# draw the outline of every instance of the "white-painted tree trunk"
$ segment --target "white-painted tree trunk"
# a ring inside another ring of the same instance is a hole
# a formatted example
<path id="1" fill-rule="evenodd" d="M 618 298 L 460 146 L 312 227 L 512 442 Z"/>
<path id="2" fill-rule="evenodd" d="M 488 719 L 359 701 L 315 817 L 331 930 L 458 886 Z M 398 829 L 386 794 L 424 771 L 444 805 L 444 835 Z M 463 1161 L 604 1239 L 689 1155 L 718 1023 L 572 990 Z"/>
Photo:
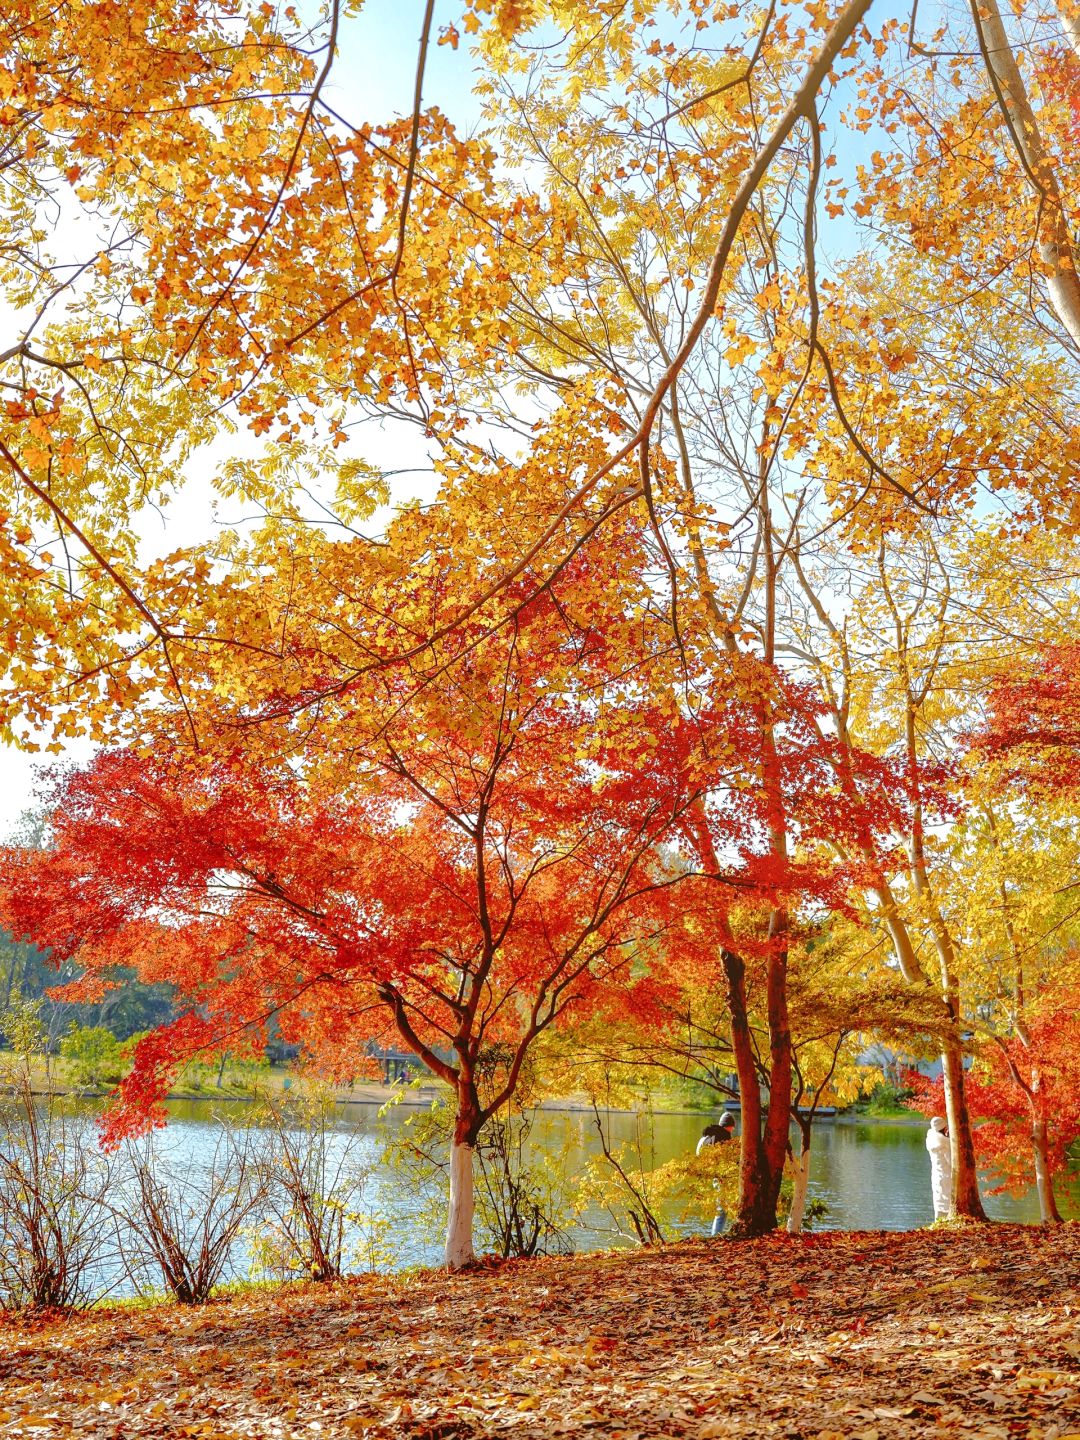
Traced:
<path id="1" fill-rule="evenodd" d="M 786 1227 L 788 1234 L 798 1234 L 802 1232 L 807 1198 L 810 1164 L 810 1148 L 805 1142 L 796 1163 L 795 1167 L 793 1196 Z"/>
<path id="2" fill-rule="evenodd" d="M 1036 1189 L 1040 1206 L 1040 1218 L 1043 1224 L 1061 1223 L 1061 1216 L 1056 1205 L 1049 1162 L 1047 1128 L 1045 1121 L 1035 1120 L 1032 1131 L 1032 1139 L 1035 1165 Z"/>
<path id="3" fill-rule="evenodd" d="M 949 1137 L 950 1160 L 948 1178 L 943 1193 L 948 1202 L 947 1215 L 954 1218 L 957 1214 L 957 1184 L 961 1169 L 960 1138 L 960 1111 L 955 1080 L 956 1055 L 945 1052 L 942 1056 L 942 1080 Z M 938 1186 L 935 1192 L 935 1219 L 943 1218 L 939 1211 L 944 1200 L 939 1194 L 943 1187 Z M 959 1062 L 961 1085 L 963 1077 L 961 1058 Z"/>
<path id="4" fill-rule="evenodd" d="M 449 1270 L 460 1270 L 475 1261 L 473 1245 L 474 1182 L 473 1169 L 474 1147 L 454 1141 L 450 1149 L 450 1198 L 444 1262 Z"/>

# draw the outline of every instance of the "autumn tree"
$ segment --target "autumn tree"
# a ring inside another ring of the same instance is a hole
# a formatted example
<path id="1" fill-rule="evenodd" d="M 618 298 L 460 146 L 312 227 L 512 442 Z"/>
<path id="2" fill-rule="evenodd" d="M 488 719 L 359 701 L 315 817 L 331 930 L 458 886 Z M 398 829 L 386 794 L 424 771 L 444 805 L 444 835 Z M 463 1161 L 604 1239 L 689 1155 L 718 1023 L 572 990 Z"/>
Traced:
<path id="1" fill-rule="evenodd" d="M 568 385 L 616 382 L 621 458 L 635 458 L 656 533 L 676 509 L 709 539 L 696 465 L 729 458 L 699 382 L 736 370 L 753 385 L 767 426 L 751 443 L 771 473 L 791 446 L 813 452 L 820 438 L 796 413 L 805 394 L 867 475 L 859 507 L 896 509 L 914 523 L 938 502 L 938 474 L 910 477 L 862 436 L 859 404 L 826 321 L 843 293 L 817 255 L 819 231 L 841 211 L 874 249 L 879 232 L 936 259 L 939 308 L 965 314 L 1010 287 L 1021 311 L 1074 347 L 1069 204 L 1074 114 L 1058 77 L 1073 64 L 1074 1 L 1035 7 L 1024 42 L 997 6 L 938 7 L 939 41 L 888 17 L 875 25 L 869 0 L 815 8 L 644 3 L 628 11 L 592 1 L 471 4 L 436 23 L 432 4 L 416 7 L 416 68 L 408 115 L 383 124 L 337 111 L 327 98 L 341 40 L 366 17 L 338 0 L 312 19 L 262 3 L 57 7 L 20 0 L 5 18 L 5 283 L 18 317 L 2 363 L 12 406 L 3 438 L 10 578 L 26 595 L 9 670 L 12 716 L 53 722 L 59 738 L 153 700 L 163 684 L 181 695 L 214 643 L 207 635 L 229 546 L 141 565 L 126 512 L 168 496 L 199 448 L 235 419 L 265 439 L 258 459 L 238 454 L 215 477 L 219 488 L 302 529 L 312 519 L 301 500 L 313 473 L 330 477 L 318 501 L 348 525 L 386 493 L 359 454 L 332 455 L 359 416 L 392 417 L 425 433 L 441 461 L 482 465 L 484 443 L 513 460 L 537 411 L 550 417 Z M 478 90 L 490 106 L 490 141 L 462 136 L 427 92 L 427 59 L 436 40 L 456 48 L 464 34 L 478 38 Z M 580 541 L 589 531 L 586 502 L 607 474 L 610 457 L 579 477 L 566 511 Z M 852 133 L 883 145 L 859 176 L 827 174 Z M 529 540 L 543 576 L 562 563 L 557 537 L 538 527 Z M 651 472 L 662 446 L 679 459 L 672 481 Z M 1002 193 L 1016 212 L 1007 237 L 994 222 Z M 709 592 L 697 556 L 681 583 Z M 899 342 L 878 359 L 903 368 L 910 347 Z M 506 559 L 496 583 L 511 586 L 520 556 Z M 499 164 L 527 162 L 503 182 Z"/>
<path id="2" fill-rule="evenodd" d="M 298 29 L 291 42 L 268 32 L 269 7 L 246 14 L 236 5 L 138 3 L 122 6 L 14 0 L 0 21 L 4 58 L 0 73 L 0 276 L 7 333 L 0 345 L 0 375 L 6 400 L 0 419 L 0 493 L 4 519 L 0 565 L 8 627 L 3 659 L 5 739 L 29 723 L 51 728 L 57 750 L 101 704 L 108 710 L 128 703 L 130 668 L 147 643 L 167 646 L 151 585 L 139 574 L 133 514 L 168 502 L 192 453 L 217 431 L 211 405 L 174 370 L 153 318 L 152 284 L 140 290 L 140 262 L 152 247 L 152 233 L 195 176 L 210 185 L 220 157 L 242 153 L 251 108 L 284 107 L 284 94 L 314 75 Z M 82 686 L 75 705 L 69 685 Z"/>
<path id="3" fill-rule="evenodd" d="M 817 654 L 837 732 L 869 747 L 903 753 L 937 816 L 923 810 L 918 832 L 898 833 L 896 846 L 876 858 L 866 892 L 866 913 L 886 929 L 897 965 L 916 988 L 940 984 L 949 1014 L 957 1073 L 962 1050 L 976 1034 L 1015 1035 L 1011 1001 L 1017 972 L 1053 973 L 1065 908 L 1060 890 L 1075 877 L 1068 836 L 1069 800 L 1001 787 L 1008 766 L 989 767 L 987 749 L 971 750 L 971 727 L 1004 664 L 1013 672 L 1031 667 L 1074 603 L 1072 568 L 1055 538 L 1035 532 L 1003 548 L 996 524 L 983 527 L 942 529 L 939 544 L 884 544 L 863 559 L 821 554 L 799 566 L 806 612 L 798 627 L 803 651 Z M 975 1185 L 974 1140 L 959 1166 Z"/>
<path id="4" fill-rule="evenodd" d="M 5 653 L 6 738 L 29 723 L 51 729 L 57 748 L 73 733 L 100 730 L 162 684 L 181 695 L 189 650 L 206 648 L 204 624 L 180 603 L 214 591 L 205 555 L 140 556 L 138 512 L 166 505 L 196 468 L 225 496 L 303 524 L 306 486 L 339 482 L 339 523 L 365 516 L 385 492 L 362 459 L 337 455 L 349 407 L 407 402 L 441 428 L 434 392 L 451 386 L 433 313 L 455 272 L 454 328 L 474 364 L 482 363 L 508 244 L 538 256 L 554 228 L 551 216 L 517 204 L 502 214 L 495 192 L 491 150 L 459 139 L 438 107 L 421 108 L 433 5 L 421 14 L 414 104 L 408 116 L 385 125 L 337 116 L 324 94 L 342 32 L 357 8 L 335 0 L 310 24 L 293 9 L 264 3 L 93 5 L 19 0 L 3 17 L 5 62 L 0 74 L 4 137 L 0 222 L 0 276 L 12 334 L 0 350 L 0 374 L 8 399 L 0 430 L 0 481 L 5 523 L 2 558 L 13 620 Z M 266 440 L 220 465 L 198 453 L 238 420 Z M 441 427 L 452 441 L 461 420 L 457 412 Z"/>
<path id="5" fill-rule="evenodd" d="M 1010 1184 L 1033 1177 L 1043 1221 L 1060 1219 L 1052 1183 L 1075 1130 L 1069 1004 L 1078 982 L 1075 888 L 1080 862 L 1075 836 L 1075 748 L 1069 730 L 1070 648 L 1044 650 L 1034 646 L 1006 680 L 998 666 L 991 667 L 987 721 L 972 734 L 971 766 L 977 773 L 969 815 L 952 840 L 955 863 L 964 879 L 962 912 L 978 961 L 969 971 L 981 1044 L 975 1103 L 989 1121 L 982 1139 L 983 1150 Z M 1061 625 L 1044 626 L 1040 640 Z"/>
<path id="6" fill-rule="evenodd" d="M 934 993 L 913 992 L 894 971 L 886 937 L 834 910 L 816 931 L 808 895 L 803 898 L 803 923 L 789 955 L 788 988 L 793 1078 L 789 1106 L 789 1134 L 799 1133 L 798 1149 L 789 1138 L 790 1153 L 784 1170 L 793 1180 L 786 1229 L 799 1234 L 804 1223 L 816 1120 L 827 1107 L 847 1107 L 862 1095 L 867 1073 L 860 1060 L 871 1043 L 888 1044 L 907 1054 L 932 1049 L 944 1021 Z M 742 1100 L 735 1065 L 731 1023 L 719 952 L 699 945 L 683 953 L 675 939 L 668 939 L 662 980 L 646 997 L 613 995 L 609 1004 L 561 1034 L 552 1072 L 566 1090 L 585 1088 L 590 1095 L 647 1096 L 665 1081 L 693 1085 L 697 1094 L 710 1092 L 718 1109 Z M 757 1090 L 772 1097 L 766 1002 L 767 956 L 749 955 L 745 961 L 747 1016 Z M 680 895 L 684 924 L 699 942 L 708 924 L 696 915 L 687 886 Z"/>
<path id="7" fill-rule="evenodd" d="M 1071 1028 L 1068 1006 L 1080 979 L 1076 959 L 1077 924 L 1074 886 L 1080 863 L 1074 838 L 1075 822 L 1070 806 L 1056 799 L 1039 805 L 1023 804 L 991 778 L 978 786 L 976 803 L 952 842 L 956 866 L 965 883 L 957 908 L 970 951 L 965 978 L 972 1005 L 978 1048 L 972 1104 L 976 1114 L 996 1122 L 977 1138 L 981 1152 L 1014 1184 L 1020 1175 L 1033 1180 L 1043 1221 L 1059 1220 L 1052 1179 L 1062 1170 L 1064 1150 L 1075 1134 L 1074 1069 L 1067 1059 Z"/>
<path id="8" fill-rule="evenodd" d="M 126 378 L 108 427 L 138 460 L 136 440 L 160 454 L 153 419 L 179 427 L 180 449 L 170 454 L 170 472 L 232 412 L 261 433 L 280 426 L 260 465 L 227 466 L 219 485 L 303 526 L 296 502 L 306 471 L 295 450 L 317 428 L 340 443 L 350 409 L 415 422 L 458 465 L 479 457 L 466 425 L 476 415 L 517 444 L 521 417 L 507 411 L 500 372 L 523 341 L 513 303 L 522 286 L 539 297 L 563 276 L 580 218 L 559 187 L 500 191 L 491 149 L 459 139 L 439 109 L 421 108 L 433 6 L 422 13 L 412 114 L 385 128 L 337 115 L 324 98 L 341 27 L 356 18 L 335 0 L 311 35 L 293 12 L 237 4 L 223 16 L 194 4 L 176 18 L 147 3 L 112 28 L 101 13 L 65 5 L 47 31 L 28 0 L 11 22 L 19 60 L 8 86 L 30 179 L 115 226 L 119 239 L 95 265 L 90 314 L 102 313 L 104 338 L 64 319 L 50 341 L 59 367 L 82 367 Z M 43 411 L 20 370 L 17 420 L 36 438 L 30 452 L 8 445 L 9 478 L 27 513 L 17 531 L 43 563 L 33 575 L 59 613 L 43 610 L 34 632 L 54 637 L 12 676 L 23 709 L 43 721 L 62 678 L 61 726 L 104 725 L 117 702 L 127 710 L 165 685 L 181 695 L 210 643 L 205 609 L 190 613 L 193 597 L 216 608 L 215 571 L 204 556 L 175 556 L 137 575 L 130 536 L 96 538 L 59 493 L 61 469 L 73 484 L 83 460 L 85 417 L 56 394 Z M 679 23 L 692 30 L 718 25 L 717 44 L 703 67 L 686 61 L 676 80 L 679 113 L 718 66 L 761 85 L 772 125 L 741 186 L 727 175 L 713 268 L 684 341 L 662 366 L 643 411 L 634 400 L 619 451 L 582 476 L 567 505 L 579 540 L 588 532 L 584 504 L 619 457 L 640 456 L 649 505 L 648 452 L 671 384 L 706 327 L 738 228 L 752 198 L 869 6 L 853 0 L 834 17 L 819 17 L 810 36 L 768 16 L 746 54 L 728 12 L 691 3 Z M 484 21 L 469 7 L 465 29 L 483 31 L 485 65 L 504 74 L 511 44 L 549 18 L 570 27 L 593 13 L 587 4 L 547 15 L 543 7 L 493 6 Z M 589 83 L 602 87 L 614 57 L 632 53 L 654 21 L 651 5 L 637 15 L 611 17 Z M 362 510 L 381 493 L 357 460 L 349 461 L 341 521 L 359 490 Z M 87 556 L 58 588 L 51 569 L 50 531 Z M 545 575 L 562 563 L 552 533 L 531 538 Z M 75 95 L 63 88 L 68 60 L 90 54 Z M 542 371 L 543 402 L 546 411 L 567 377 Z M 49 432 L 71 423 L 74 438 L 53 457 Z M 739 150 L 751 158 L 758 138 L 746 111 Z M 31 363 L 25 336 L 7 352 L 11 366 Z M 118 99 L 108 77 L 131 73 L 133 82 Z M 129 404 L 141 383 L 153 416 Z M 45 309 L 56 299 L 50 273 L 41 283 Z M 89 605 L 102 613 L 97 629 L 80 623 Z M 48 169 L 65 147 L 79 163 Z M 782 81 L 761 60 L 783 58 Z M 110 494 L 104 521 L 127 498 Z M 509 586 L 516 571 L 512 560 L 499 578 Z M 450 23 L 440 38 L 455 43 L 458 28 Z"/>
<path id="9" fill-rule="evenodd" d="M 1070 641 L 1033 656 L 1027 673 L 994 676 L 989 697 L 989 718 L 983 734 L 978 737 L 978 751 L 1001 759 L 1003 773 L 1038 794 L 1076 795 L 1080 783 L 1080 645 Z"/>
<path id="10" fill-rule="evenodd" d="M 1069 504 L 1075 376 L 1065 340 L 1045 324 L 1043 271 L 1025 262 L 1025 243 L 1039 230 L 1015 156 L 994 150 L 998 178 L 1025 218 L 1005 263 L 999 264 L 1002 235 L 965 168 L 971 124 L 993 81 L 974 48 L 949 62 L 959 100 L 940 90 L 896 26 L 883 28 L 867 69 L 855 58 L 861 98 L 874 92 L 880 107 L 852 107 L 847 124 L 884 145 L 857 174 L 856 217 L 883 217 L 888 269 L 873 256 L 829 271 L 818 259 L 818 233 L 846 209 L 849 176 L 826 178 L 838 159 L 823 111 L 808 101 L 785 149 L 748 202 L 744 225 L 729 231 L 730 199 L 763 141 L 800 64 L 800 46 L 771 12 L 754 36 L 749 67 L 720 45 L 697 61 L 671 43 L 613 31 L 568 82 L 561 52 L 520 58 L 524 81 L 508 66 L 494 102 L 518 155 L 544 171 L 576 216 L 576 261 L 553 298 L 519 290 L 522 341 L 506 362 L 523 377 L 565 377 L 598 366 L 624 387 L 638 416 L 656 416 L 655 445 L 640 467 L 685 625 L 719 648 L 795 675 L 809 662 L 846 745 L 853 731 L 832 603 L 813 595 L 809 636 L 785 596 L 806 593 L 813 552 L 826 549 L 836 574 L 860 573 L 863 549 L 936 542 L 983 491 L 1026 518 L 1062 513 Z M 928 813 L 941 793 L 938 755 L 926 751 L 919 734 L 934 650 L 907 655 L 911 615 L 901 616 L 887 574 L 877 571 L 872 602 L 893 616 L 905 695 L 880 746 L 903 753 L 913 804 L 902 831 L 887 837 L 834 837 L 862 864 L 902 973 L 918 991 L 933 985 L 919 953 L 928 939 L 952 1033 L 947 1049 L 959 1209 L 981 1216 L 973 1146 L 963 1098 L 962 1009 L 955 945 L 926 860 Z M 777 1094 L 786 1090 L 785 946 L 778 941 L 771 972 Z M 773 783 L 771 846 L 782 866 L 799 826 Z M 960 257 L 941 237 L 941 194 L 962 192 Z M 721 314 L 715 327 L 700 324 L 703 293 Z M 758 743 L 767 757 L 772 728 L 763 709 Z M 927 90 L 943 116 L 937 128 L 925 120 Z M 930 623 L 945 644 L 952 611 Z M 782 937 L 787 917 L 779 905 L 768 923 Z M 822 673 L 815 658 L 832 648 L 832 673 Z M 616 98 L 606 88 L 613 74 L 627 82 Z M 708 171 L 722 152 L 732 172 Z M 912 288 L 891 296 L 898 274 Z"/>
<path id="11" fill-rule="evenodd" d="M 523 606 L 513 625 L 458 654 L 416 693 L 408 677 L 380 689 L 382 724 L 340 764 L 244 757 L 162 759 L 124 751 L 104 754 L 88 773 L 75 775 L 56 797 L 50 851 L 9 855 L 5 910 L 11 922 L 85 968 L 69 996 L 97 995 L 117 964 L 133 966 L 142 979 L 170 982 L 187 1005 L 178 1019 L 141 1042 L 109 1132 L 115 1137 L 148 1119 L 182 1062 L 205 1047 L 257 1042 L 272 1015 L 284 1034 L 340 1068 L 356 1062 L 363 1040 L 392 1033 L 453 1089 L 456 1098 L 446 1262 L 456 1268 L 472 1260 L 472 1156 L 481 1128 L 512 1096 L 531 1044 L 567 1012 L 588 1012 L 607 992 L 649 984 L 643 957 L 659 953 L 676 911 L 668 896 L 684 876 L 662 849 L 710 782 L 710 765 L 734 763 L 733 739 L 714 726 L 705 750 L 702 724 L 649 696 L 646 653 L 633 677 L 623 673 L 628 654 L 601 624 L 606 570 L 583 560 L 558 589 Z M 408 578 L 399 587 L 396 623 L 408 627 L 410 600 L 426 614 L 445 579 Z M 513 1057 L 495 1094 L 480 1093 L 482 1058 L 496 1044 Z"/>
<path id="12" fill-rule="evenodd" d="M 970 1087 L 972 1107 L 983 1122 L 976 1133 L 980 1154 L 1004 1189 L 1023 1189 L 1033 1184 L 1043 1223 L 1060 1223 L 1061 1217 L 1055 1193 L 1055 1179 L 1068 1181 L 1074 1171 L 1070 1151 L 1080 1134 L 1080 1076 L 1077 1072 L 1078 1039 L 1075 1009 L 1052 1007 L 1045 995 L 1035 1022 L 1020 1020 L 1010 1037 L 994 1036 L 995 1044 L 986 1048 Z"/>

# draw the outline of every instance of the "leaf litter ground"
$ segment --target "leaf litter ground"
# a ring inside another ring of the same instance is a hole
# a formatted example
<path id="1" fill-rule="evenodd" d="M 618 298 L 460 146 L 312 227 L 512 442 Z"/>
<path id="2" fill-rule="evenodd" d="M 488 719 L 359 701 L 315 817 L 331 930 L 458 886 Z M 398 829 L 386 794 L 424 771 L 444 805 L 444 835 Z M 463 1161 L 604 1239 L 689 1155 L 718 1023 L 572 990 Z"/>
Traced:
<path id="1" fill-rule="evenodd" d="M 722 1440 L 728 1437 L 813 1437 L 817 1440 L 903 1440 L 907 1437 L 1080 1437 L 1080 1224 L 1049 1231 L 1016 1225 L 893 1234 L 862 1232 L 734 1243 L 700 1240 L 654 1251 L 614 1252 L 495 1265 L 461 1276 L 362 1277 L 331 1288 L 302 1285 L 235 1295 L 202 1308 L 103 1309 L 70 1319 L 10 1317 L 0 1322 L 0 1437 L 264 1437 L 361 1436 L 368 1440 L 467 1440 L 471 1437 L 618 1437 L 622 1440 Z"/>

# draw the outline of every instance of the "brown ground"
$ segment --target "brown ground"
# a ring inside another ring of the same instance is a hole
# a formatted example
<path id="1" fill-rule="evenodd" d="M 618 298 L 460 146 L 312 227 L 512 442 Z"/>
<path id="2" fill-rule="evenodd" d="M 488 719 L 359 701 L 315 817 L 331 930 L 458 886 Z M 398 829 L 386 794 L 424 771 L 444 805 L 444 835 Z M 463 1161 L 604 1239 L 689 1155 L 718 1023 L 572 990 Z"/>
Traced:
<path id="1" fill-rule="evenodd" d="M 1080 1223 L 1055 1230 L 1000 1226 L 950 1232 L 841 1234 L 746 1243 L 695 1241 L 662 1250 L 521 1262 L 458 1277 L 362 1278 L 329 1290 L 308 1286 L 236 1296 L 201 1309 L 104 1310 L 62 1322 L 13 1318 L 0 1321 L 0 1435 L 111 1437 L 399 1437 L 403 1440 L 568 1436 L 646 1440 L 767 1436 L 894 1440 L 910 1437 L 1080 1437 Z"/>

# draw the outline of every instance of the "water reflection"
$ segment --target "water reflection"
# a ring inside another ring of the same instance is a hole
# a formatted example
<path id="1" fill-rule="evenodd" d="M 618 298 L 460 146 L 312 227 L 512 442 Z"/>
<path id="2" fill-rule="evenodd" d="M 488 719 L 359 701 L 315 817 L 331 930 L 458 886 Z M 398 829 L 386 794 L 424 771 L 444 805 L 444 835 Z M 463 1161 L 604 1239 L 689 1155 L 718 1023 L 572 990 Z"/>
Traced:
<path id="1" fill-rule="evenodd" d="M 809 1195 L 825 1204 L 827 1212 L 816 1228 L 906 1230 L 933 1222 L 929 1158 L 924 1145 L 925 1124 L 900 1121 L 839 1119 L 818 1122 L 814 1132 Z M 640 1115 L 600 1111 L 613 1147 L 639 1139 L 646 1165 L 655 1166 L 693 1150 L 709 1115 L 664 1113 Z M 570 1172 L 583 1170 L 589 1158 L 599 1153 L 600 1145 L 593 1114 L 585 1111 L 544 1110 L 535 1116 L 531 1139 L 532 1147 L 552 1153 L 565 1151 Z M 340 1107 L 337 1123 L 343 1128 L 355 1128 L 368 1138 L 370 1159 L 374 1161 L 380 1148 L 379 1134 L 407 1124 L 411 1108 L 399 1104 L 380 1117 L 374 1105 L 352 1104 Z M 208 1127 L 213 1104 L 200 1101 L 170 1102 L 171 1127 L 177 1145 L 187 1147 L 194 1161 L 211 1143 Z M 1025 1222 L 1038 1221 L 1038 1202 L 1033 1192 L 1018 1196 L 988 1195 L 983 1185 L 986 1212 L 994 1219 Z M 397 1181 L 393 1174 L 373 1175 L 373 1197 L 386 1204 Z M 1080 1199 L 1076 1185 L 1060 1204 L 1064 1217 L 1080 1219 Z M 610 1243 L 609 1237 L 584 1231 L 577 1237 L 579 1248 Z M 435 1257 L 439 1247 L 422 1245 L 418 1247 Z"/>
<path id="2" fill-rule="evenodd" d="M 815 1128 L 810 1179 L 810 1197 L 824 1203 L 826 1212 L 817 1229 L 907 1230 L 932 1222 L 929 1158 L 924 1145 L 925 1125 L 873 1120 L 820 1122 Z M 342 1136 L 358 1134 L 357 1159 L 370 1168 L 362 1209 L 386 1221 L 396 1266 L 439 1263 L 441 1238 L 420 1220 L 429 1197 L 417 1192 L 379 1160 L 387 1137 L 408 1124 L 416 1109 L 398 1104 L 382 1115 L 376 1105 L 352 1104 L 340 1106 L 333 1123 Z M 600 1112 L 613 1148 L 636 1140 L 646 1169 L 692 1151 L 710 1115 Z M 218 1137 L 218 1112 L 231 1123 L 243 1123 L 247 1107 L 239 1103 L 217 1105 L 212 1101 L 175 1101 L 169 1103 L 170 1124 L 156 1142 L 168 1164 L 198 1170 L 209 1165 Z M 533 1150 L 561 1156 L 570 1174 L 579 1173 L 601 1149 L 593 1114 L 585 1111 L 545 1111 L 535 1114 L 530 1143 Z M 993 1218 L 1030 1222 L 1039 1219 L 1035 1195 L 988 1196 L 983 1188 L 987 1211 Z M 597 1213 L 570 1237 L 579 1251 L 618 1243 Z M 1076 1184 L 1060 1206 L 1065 1217 L 1080 1217 L 1080 1188 Z M 235 1255 L 234 1273 L 244 1274 L 248 1258 L 243 1248 Z"/>

